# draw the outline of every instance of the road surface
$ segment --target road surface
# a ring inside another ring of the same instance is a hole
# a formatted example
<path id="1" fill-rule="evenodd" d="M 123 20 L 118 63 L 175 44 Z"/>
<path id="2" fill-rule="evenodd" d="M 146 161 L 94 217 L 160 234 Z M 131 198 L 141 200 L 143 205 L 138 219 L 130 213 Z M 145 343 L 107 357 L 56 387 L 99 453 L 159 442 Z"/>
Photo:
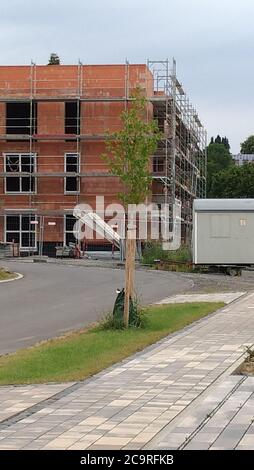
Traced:
<path id="1" fill-rule="evenodd" d="M 11 270 L 24 274 L 24 279 L 7 283 L 0 283 L 0 354 L 14 351 L 25 346 L 32 345 L 41 340 L 59 335 L 69 330 L 81 328 L 97 320 L 112 309 L 116 294 L 116 289 L 124 286 L 124 270 L 94 267 L 68 266 L 53 264 L 18 262 L 4 262 L 0 263 Z M 143 304 L 148 304 L 177 293 L 182 292 L 191 287 L 192 281 L 181 277 L 174 273 L 167 272 L 137 271 L 136 276 L 136 285 L 138 297 Z"/>

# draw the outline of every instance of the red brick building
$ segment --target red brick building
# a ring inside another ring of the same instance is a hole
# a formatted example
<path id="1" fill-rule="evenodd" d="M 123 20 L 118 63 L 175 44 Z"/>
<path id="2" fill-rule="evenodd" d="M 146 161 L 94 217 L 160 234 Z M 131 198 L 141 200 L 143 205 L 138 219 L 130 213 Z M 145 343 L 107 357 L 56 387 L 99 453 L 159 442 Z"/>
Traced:
<path id="1" fill-rule="evenodd" d="M 21 252 L 37 252 L 40 244 L 45 254 L 55 255 L 56 244 L 66 244 L 74 240 L 72 232 L 73 223 L 72 210 L 77 203 L 87 203 L 94 207 L 96 195 L 105 196 L 105 204 L 117 202 L 117 194 L 121 188 L 117 178 L 110 175 L 107 167 L 100 156 L 105 150 L 105 134 L 121 129 L 121 112 L 129 106 L 133 90 L 138 86 L 142 88 L 147 99 L 147 118 L 155 116 L 164 135 L 156 156 L 152 156 L 154 181 L 153 187 L 154 201 L 159 202 L 181 198 L 183 205 L 183 223 L 188 227 L 191 223 L 191 209 L 193 197 L 205 195 L 205 132 L 193 108 L 186 113 L 186 97 L 177 78 L 168 71 L 168 61 L 145 64 L 102 65 L 0 66 L 0 241 L 19 243 Z"/>

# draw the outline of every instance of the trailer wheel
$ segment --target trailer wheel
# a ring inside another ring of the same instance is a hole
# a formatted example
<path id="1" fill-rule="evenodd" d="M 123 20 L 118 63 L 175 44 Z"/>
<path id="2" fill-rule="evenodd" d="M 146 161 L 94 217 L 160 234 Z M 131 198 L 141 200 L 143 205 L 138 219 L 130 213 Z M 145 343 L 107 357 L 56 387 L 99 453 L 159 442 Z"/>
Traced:
<path id="1" fill-rule="evenodd" d="M 233 277 L 234 276 L 238 276 L 239 274 L 239 270 L 236 268 L 229 268 L 228 267 L 227 272 L 228 275 Z"/>

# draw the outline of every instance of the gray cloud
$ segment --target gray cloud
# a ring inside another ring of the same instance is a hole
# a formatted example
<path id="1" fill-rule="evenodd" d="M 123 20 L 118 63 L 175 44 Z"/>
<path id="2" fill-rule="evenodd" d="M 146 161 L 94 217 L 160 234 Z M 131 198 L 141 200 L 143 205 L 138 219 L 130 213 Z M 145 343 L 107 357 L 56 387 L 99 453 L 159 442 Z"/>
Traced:
<path id="1" fill-rule="evenodd" d="M 27 64 L 32 59 L 38 64 L 47 62 L 50 52 L 55 51 L 60 55 L 64 63 L 76 63 L 79 57 L 84 63 L 112 63 L 123 62 L 126 57 L 132 62 L 142 62 L 148 58 L 159 59 L 175 56 L 177 60 L 179 77 L 198 111 L 208 130 L 209 135 L 220 133 L 228 135 L 234 152 L 239 151 L 239 143 L 248 135 L 254 132 L 254 112 L 253 81 L 254 67 L 252 58 L 254 41 L 253 21 L 254 7 L 253 0 L 243 0 L 237 3 L 229 0 L 143 0 L 37 0 L 10 0 L 0 7 L 1 64 Z"/>

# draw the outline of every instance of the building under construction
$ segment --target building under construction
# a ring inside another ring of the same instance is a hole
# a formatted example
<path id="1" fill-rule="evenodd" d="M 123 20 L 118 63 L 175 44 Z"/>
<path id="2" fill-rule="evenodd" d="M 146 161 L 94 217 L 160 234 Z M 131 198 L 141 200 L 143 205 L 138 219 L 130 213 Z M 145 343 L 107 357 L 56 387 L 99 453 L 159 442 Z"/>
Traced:
<path id="1" fill-rule="evenodd" d="M 86 203 L 94 207 L 96 196 L 105 196 L 105 204 L 116 203 L 121 186 L 118 178 L 111 175 L 101 156 L 105 150 L 106 135 L 121 129 L 121 113 L 131 105 L 134 90 L 138 87 L 142 89 L 147 100 L 147 119 L 156 118 L 163 136 L 155 155 L 151 156 L 151 169 L 153 177 L 152 200 L 159 204 L 166 202 L 172 205 L 176 199 L 182 202 L 182 235 L 185 240 L 189 237 L 192 221 L 192 199 L 206 197 L 206 133 L 195 110 L 190 103 L 176 75 L 175 61 L 148 61 L 144 64 L 99 65 L 60 65 L 0 66 L 0 241 L 18 243 L 20 253 L 39 253 L 55 256 L 57 245 L 67 245 L 75 240 L 73 234 L 74 219 L 72 212 L 75 204 Z M 105 248 L 106 242 L 90 241 L 90 248 Z"/>

